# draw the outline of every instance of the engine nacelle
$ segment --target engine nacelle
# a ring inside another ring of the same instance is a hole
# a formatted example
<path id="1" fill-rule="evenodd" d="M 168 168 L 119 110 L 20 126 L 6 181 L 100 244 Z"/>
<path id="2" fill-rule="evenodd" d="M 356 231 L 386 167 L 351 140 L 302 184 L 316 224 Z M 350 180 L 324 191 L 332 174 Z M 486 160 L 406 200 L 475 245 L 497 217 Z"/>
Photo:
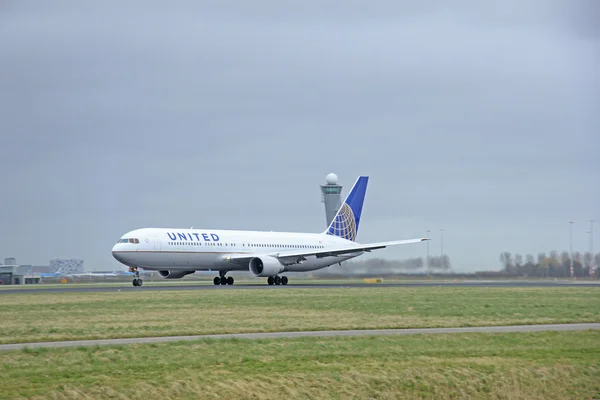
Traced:
<path id="1" fill-rule="evenodd" d="M 168 279 L 181 279 L 183 276 L 194 273 L 196 271 L 179 271 L 161 270 L 163 271 L 158 271 L 158 275 L 159 274 L 161 278 Z"/>
<path id="2" fill-rule="evenodd" d="M 274 276 L 284 271 L 284 266 L 277 260 L 268 256 L 263 257 L 255 257 L 250 260 L 249 265 L 249 269 L 252 274 L 257 277 L 267 277 Z"/>

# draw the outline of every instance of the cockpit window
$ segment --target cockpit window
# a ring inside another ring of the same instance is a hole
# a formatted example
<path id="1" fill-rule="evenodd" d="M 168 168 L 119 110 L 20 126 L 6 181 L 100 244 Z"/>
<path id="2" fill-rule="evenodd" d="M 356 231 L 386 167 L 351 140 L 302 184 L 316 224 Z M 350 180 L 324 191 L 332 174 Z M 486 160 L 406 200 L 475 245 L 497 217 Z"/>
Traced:
<path id="1" fill-rule="evenodd" d="M 135 238 L 122 238 L 124 239 L 120 239 L 118 243 L 126 243 L 139 244 L 139 239 Z"/>

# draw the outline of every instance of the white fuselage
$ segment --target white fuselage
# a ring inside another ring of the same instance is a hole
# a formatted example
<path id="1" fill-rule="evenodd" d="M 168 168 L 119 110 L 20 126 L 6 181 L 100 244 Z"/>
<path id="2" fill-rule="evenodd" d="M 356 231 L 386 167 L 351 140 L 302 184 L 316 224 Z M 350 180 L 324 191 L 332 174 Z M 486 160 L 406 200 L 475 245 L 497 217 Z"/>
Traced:
<path id="1" fill-rule="evenodd" d="M 229 260 L 229 256 L 242 255 L 260 255 L 265 256 L 306 250 L 359 246 L 359 244 L 336 236 L 321 234 L 223 230 L 203 229 L 180 229 L 146 228 L 132 231 L 124 235 L 112 249 L 113 255 L 120 262 L 131 267 L 138 267 L 151 270 L 229 270 L 248 270 L 248 265 L 233 264 Z M 300 272 L 320 269 L 362 255 L 363 251 L 359 250 L 355 253 L 331 257 L 319 258 L 315 256 L 309 256 L 299 263 L 286 266 L 284 270 Z"/>

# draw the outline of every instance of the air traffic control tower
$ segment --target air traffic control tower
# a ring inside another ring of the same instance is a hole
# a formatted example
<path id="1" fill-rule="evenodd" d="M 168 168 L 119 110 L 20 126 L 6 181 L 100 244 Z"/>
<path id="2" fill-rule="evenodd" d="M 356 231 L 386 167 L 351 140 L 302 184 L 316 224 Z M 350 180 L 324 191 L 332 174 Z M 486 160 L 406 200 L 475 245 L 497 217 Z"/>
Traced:
<path id="1" fill-rule="evenodd" d="M 341 206 L 341 194 L 342 186 L 338 184 L 338 179 L 337 174 L 331 173 L 326 176 L 326 184 L 321 186 L 322 197 L 322 201 L 325 205 L 325 209 L 327 222 L 328 227 Z"/>

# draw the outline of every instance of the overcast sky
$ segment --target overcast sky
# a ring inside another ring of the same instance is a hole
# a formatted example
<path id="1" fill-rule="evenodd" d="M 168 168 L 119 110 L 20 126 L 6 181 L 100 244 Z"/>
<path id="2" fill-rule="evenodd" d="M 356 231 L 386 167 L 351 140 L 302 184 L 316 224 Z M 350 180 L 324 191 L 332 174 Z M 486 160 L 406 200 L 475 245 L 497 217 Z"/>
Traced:
<path id="1" fill-rule="evenodd" d="M 197 1 L 128 3 L 123 1 L 73 2 L 36 2 L 3 0 L 0 7 L 0 257 L 15 256 L 20 264 L 45 264 L 54 257 L 83 257 L 86 269 L 111 270 L 123 267 L 112 258 L 110 249 L 123 233 L 141 227 L 182 227 L 319 232 L 326 228 L 319 188 L 328 172 L 337 172 L 346 193 L 359 174 L 371 175 L 358 238 L 362 242 L 420 237 L 432 230 L 431 253 L 440 253 L 439 228 L 445 228 L 444 247 L 457 271 L 499 268 L 498 254 L 504 250 L 522 253 L 569 249 L 568 220 L 574 220 L 574 250 L 588 250 L 588 219 L 600 217 L 600 6 L 594 1 L 529 0 L 432 2 L 424 1 Z M 425 244 L 386 249 L 371 255 L 391 259 L 425 255 Z"/>

